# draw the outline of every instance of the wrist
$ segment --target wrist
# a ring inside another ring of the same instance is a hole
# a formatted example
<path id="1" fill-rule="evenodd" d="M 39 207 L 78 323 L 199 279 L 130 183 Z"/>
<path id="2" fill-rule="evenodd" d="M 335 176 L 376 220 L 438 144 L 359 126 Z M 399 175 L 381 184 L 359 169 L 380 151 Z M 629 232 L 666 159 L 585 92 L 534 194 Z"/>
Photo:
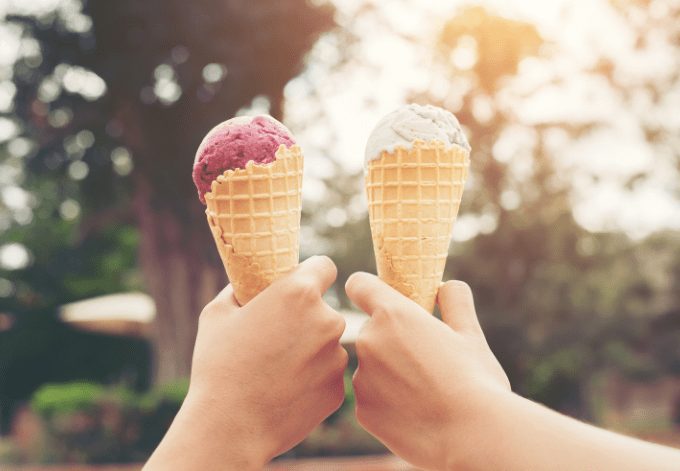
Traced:
<path id="1" fill-rule="evenodd" d="M 159 469 L 167 470 L 180 469 L 216 469 L 253 471 L 262 469 L 271 458 L 267 452 L 261 437 L 256 436 L 252 430 L 248 430 L 247 424 L 238 419 L 235 408 L 231 411 L 226 410 L 214 400 L 194 394 L 190 392 L 185 399 L 170 428 L 144 469 L 146 470 Z"/>
<path id="2" fill-rule="evenodd" d="M 249 411 L 223 400 L 217 400 L 214 395 L 205 395 L 195 394 L 190 391 L 185 400 L 178 415 L 182 414 L 182 420 L 187 423 L 195 435 L 213 443 L 217 454 L 222 458 L 221 469 L 248 470 L 261 470 L 273 457 L 270 446 L 265 437 L 252 423 L 247 416 Z"/>
<path id="3" fill-rule="evenodd" d="M 510 410 L 519 407 L 518 401 L 525 400 L 509 390 L 492 388 L 477 388 L 468 394 L 468 400 L 466 406 L 458 411 L 449 422 L 449 426 L 446 431 L 444 470 L 469 470 L 498 469 L 488 467 L 488 460 L 496 446 L 507 438 L 501 426 L 504 415 Z"/>

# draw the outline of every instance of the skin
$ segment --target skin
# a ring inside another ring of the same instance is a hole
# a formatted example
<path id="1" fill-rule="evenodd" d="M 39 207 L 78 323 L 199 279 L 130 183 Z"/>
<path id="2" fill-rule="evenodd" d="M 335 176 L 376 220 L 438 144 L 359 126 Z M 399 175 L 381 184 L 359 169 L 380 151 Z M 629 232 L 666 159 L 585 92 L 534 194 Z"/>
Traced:
<path id="1" fill-rule="evenodd" d="M 356 343 L 359 366 L 353 379 L 357 403 L 356 412 L 360 424 L 394 452 L 419 468 L 438 470 L 680 470 L 680 451 L 607 432 L 559 414 L 512 393 L 505 373 L 490 350 L 477 319 L 470 289 L 464 282 L 452 281 L 441 285 L 438 297 L 442 322 L 371 274 L 359 273 L 349 278 L 345 289 L 355 304 L 371 315 Z M 343 399 L 343 375 L 348 355 L 338 342 L 344 328 L 344 319 L 320 298 L 337 277 L 335 267 L 327 257 L 313 257 L 240 308 L 229 285 L 203 310 L 199 322 L 189 393 L 166 436 L 143 469 L 148 470 L 202 469 L 261 470 L 269 460 L 300 442 L 318 424 L 339 407 Z"/>
<path id="2" fill-rule="evenodd" d="M 360 424 L 396 454 L 422 469 L 531 471 L 538 470 L 680 470 L 680 452 L 599 429 L 564 416 L 512 393 L 507 377 L 488 346 L 476 315 L 471 290 L 464 282 L 450 281 L 441 286 L 438 297 L 442 320 L 435 318 L 373 275 L 358 272 L 347 281 L 346 290 L 351 300 L 371 317 L 355 342 L 359 365 L 353 379 L 356 401 L 356 414 Z"/>
<path id="3" fill-rule="evenodd" d="M 343 375 L 347 362 L 347 352 L 338 344 L 345 325 L 343 317 L 324 302 L 321 297 L 336 279 L 336 267 L 327 257 L 312 257 L 299 265 L 292 273 L 278 280 L 242 308 L 236 303 L 231 286 L 227 286 L 201 313 L 193 360 L 189 392 L 170 429 L 146 465 L 145 470 L 174 470 L 199 469 L 250 470 L 260 469 L 275 456 L 286 451 L 304 439 L 311 430 L 339 407 L 344 399 Z"/>

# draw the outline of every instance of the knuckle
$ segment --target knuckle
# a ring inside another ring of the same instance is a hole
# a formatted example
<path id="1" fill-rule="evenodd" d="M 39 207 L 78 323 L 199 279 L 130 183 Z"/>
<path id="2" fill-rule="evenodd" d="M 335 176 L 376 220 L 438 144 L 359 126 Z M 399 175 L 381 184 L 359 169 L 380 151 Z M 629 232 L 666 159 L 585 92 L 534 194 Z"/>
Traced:
<path id="1" fill-rule="evenodd" d="M 296 276 L 291 279 L 287 287 L 288 294 L 291 300 L 301 302 L 309 302 L 315 300 L 320 299 L 320 292 L 316 283 L 310 277 L 302 276 Z"/>
<path id="2" fill-rule="evenodd" d="M 334 278 L 337 277 L 337 271 L 338 273 L 337 267 L 330 257 L 329 257 L 325 255 L 319 255 L 317 257 L 320 263 L 324 265 L 326 270 L 330 271 L 329 272 Z"/>
<path id="3" fill-rule="evenodd" d="M 333 404 L 335 411 L 343 404 L 345 397 L 344 383 L 341 380 L 335 387 L 333 391 Z"/>
<path id="4" fill-rule="evenodd" d="M 459 293 L 464 294 L 471 294 L 472 292 L 471 288 L 466 282 L 459 280 L 451 280 L 444 283 L 447 285 L 453 290 Z"/>
<path id="5" fill-rule="evenodd" d="M 366 345 L 367 341 L 365 335 L 366 334 L 361 334 L 356 338 L 355 343 L 355 348 L 356 352 L 359 357 L 363 357 L 366 350 Z"/>
<path id="6" fill-rule="evenodd" d="M 375 306 L 370 316 L 375 320 L 383 320 L 389 318 L 391 315 L 391 309 L 388 305 L 381 303 L 375 304 Z"/>
<path id="7" fill-rule="evenodd" d="M 344 375 L 344 372 L 348 364 L 349 358 L 348 352 L 343 348 L 339 346 L 339 350 L 337 364 L 337 368 L 341 375 Z"/>
<path id="8" fill-rule="evenodd" d="M 343 317 L 337 313 L 333 312 L 329 314 L 322 312 L 321 315 L 316 316 L 316 326 L 320 336 L 319 338 L 329 344 L 337 343 L 344 332 L 345 326 L 345 322 Z"/>
<path id="9" fill-rule="evenodd" d="M 361 390 L 361 385 L 362 381 L 360 371 L 358 368 L 353 375 L 351 379 L 352 385 L 355 395 L 355 397 L 359 395 Z"/>
<path id="10" fill-rule="evenodd" d="M 345 284 L 345 289 L 347 293 L 350 297 L 354 297 L 360 293 L 365 283 L 362 283 L 363 273 L 353 273 L 347 280 Z"/>
<path id="11" fill-rule="evenodd" d="M 366 407 L 359 401 L 357 401 L 355 407 L 355 416 L 357 421 L 362 427 L 368 431 L 370 428 L 370 423 L 368 411 Z"/>
<path id="12" fill-rule="evenodd" d="M 334 339 L 337 340 L 341 337 L 345 330 L 346 326 L 346 322 L 343 316 L 337 313 L 332 316 L 329 323 L 330 327 L 329 331 L 330 331 Z"/>
<path id="13" fill-rule="evenodd" d="M 361 332 L 357 338 L 355 342 L 355 349 L 358 357 L 360 358 L 368 356 L 371 356 L 373 349 L 373 343 L 370 335 L 366 332 Z"/>

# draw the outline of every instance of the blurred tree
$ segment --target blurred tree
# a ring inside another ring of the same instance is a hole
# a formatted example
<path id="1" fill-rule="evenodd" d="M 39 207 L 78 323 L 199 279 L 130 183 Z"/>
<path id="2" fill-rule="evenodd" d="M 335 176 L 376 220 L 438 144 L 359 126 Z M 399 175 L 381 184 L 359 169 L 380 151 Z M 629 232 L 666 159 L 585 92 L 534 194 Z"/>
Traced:
<path id="1" fill-rule="evenodd" d="M 588 395 L 591 383 L 600 371 L 609 369 L 639 379 L 661 374 L 677 374 L 677 315 L 680 309 L 676 282 L 680 239 L 672 234 L 661 234 L 642 241 L 632 241 L 623 233 L 592 233 L 577 224 L 572 213 L 573 175 L 565 168 L 560 151 L 609 123 L 586 117 L 528 121 L 521 111 L 546 88 L 566 89 L 583 75 L 601 78 L 603 71 L 597 68 L 564 72 L 552 62 L 563 57 L 558 45 L 545 41 L 534 25 L 494 14 L 478 6 L 460 8 L 438 34 L 428 74 L 430 83 L 410 95 L 412 101 L 438 104 L 454 112 L 465 126 L 473 148 L 471 181 L 464 197 L 460 218 L 476 227 L 477 235 L 467 242 L 453 244 L 445 278 L 459 278 L 471 283 L 487 337 L 509 374 L 516 390 L 555 407 L 586 418 L 591 415 Z M 308 223 L 323 240 L 339 268 L 337 292 L 341 305 L 348 305 L 341 291 L 347 276 L 355 270 L 375 271 L 366 211 L 356 212 L 356 198 L 364 191 L 361 177 L 337 165 L 325 181 L 327 193 L 323 201 L 306 204 Z M 674 160 L 680 153 L 669 120 L 665 131 L 650 141 Z M 617 95 L 632 100 L 636 95 L 635 87 L 616 74 L 617 81 L 608 82 Z M 677 22 L 658 20 L 652 28 L 640 27 L 640 34 L 657 34 L 655 27 L 667 34 L 677 34 Z M 653 85 L 660 107 L 666 106 L 663 90 L 674 84 L 652 77 L 645 87 Z M 639 20 L 646 13 L 624 1 L 620 7 Z M 641 122 L 659 123 L 649 111 L 640 110 Z M 537 69 L 547 80 L 528 80 Z M 648 176 L 640 175 L 630 185 L 637 185 Z"/>
<path id="2" fill-rule="evenodd" d="M 547 71 L 558 50 L 545 42 L 533 25 L 497 16 L 480 7 L 466 7 L 447 23 L 438 38 L 438 49 L 434 58 L 435 80 L 448 81 L 447 93 L 435 95 L 427 91 L 414 97 L 418 100 L 437 102 L 454 111 L 467 128 L 473 147 L 473 181 L 465 196 L 462 214 L 475 215 L 483 232 L 466 244 L 456 246 L 448 267 L 448 276 L 466 280 L 472 285 L 489 340 L 510 375 L 516 389 L 553 406 L 583 416 L 589 416 L 585 391 L 597 369 L 612 366 L 632 375 L 651 374 L 657 370 L 643 341 L 650 322 L 669 309 L 664 282 L 671 277 L 671 267 L 656 263 L 653 270 L 644 270 L 647 242 L 636 246 L 623 234 L 591 234 L 577 224 L 572 215 L 570 176 L 557 160 L 558 145 L 575 141 L 606 124 L 592 119 L 524 121 L 519 111 L 527 99 L 540 93 L 542 87 L 560 87 L 570 83 L 571 75 L 553 74 L 548 82 L 518 88 L 523 63 L 539 64 Z M 635 92 L 630 86 L 612 81 L 611 86 L 631 97 Z M 678 247 L 677 240 L 666 240 L 665 257 Z M 654 143 L 675 147 L 675 140 L 665 139 Z M 617 364 L 611 352 L 623 353 L 624 358 Z M 655 83 L 658 93 L 667 83 Z M 588 74 L 602 73 L 597 70 L 586 70 Z"/>
<path id="3" fill-rule="evenodd" d="M 445 25 L 439 37 L 435 64 L 451 82 L 448 94 L 440 97 L 429 97 L 455 112 L 465 125 L 474 148 L 472 159 L 473 181 L 464 198 L 463 214 L 476 214 L 483 233 L 468 243 L 457 247 L 448 267 L 448 277 L 464 279 L 472 285 L 489 340 L 518 390 L 562 409 L 583 403 L 579 389 L 583 358 L 587 356 L 586 345 L 575 348 L 565 339 L 552 338 L 551 332 L 566 333 L 559 326 L 581 313 L 573 311 L 566 289 L 574 279 L 579 258 L 576 249 L 578 238 L 587 233 L 577 225 L 571 214 L 567 179 L 556 170 L 547 135 L 555 130 L 567 133 L 570 139 L 576 139 L 596 124 L 562 122 L 522 123 L 515 110 L 522 101 L 508 103 L 500 98 L 516 75 L 523 60 L 539 57 L 544 41 L 533 25 L 496 16 L 479 7 L 463 9 Z M 473 58 L 466 62 L 455 58 L 465 53 Z M 508 152 L 501 145 L 513 141 Z M 541 379 L 532 381 L 531 373 Z"/>
<path id="4" fill-rule="evenodd" d="M 188 375 L 197 317 L 202 307 L 223 286 L 225 278 L 190 177 L 192 158 L 201 137 L 214 125 L 253 103 L 264 103 L 273 115 L 280 117 L 283 86 L 301 70 L 304 55 L 320 34 L 333 26 L 333 10 L 328 4 L 312 6 L 305 0 L 279 2 L 235 0 L 165 1 L 124 1 L 88 0 L 82 5 L 76 1 L 64 1 L 54 10 L 39 15 L 7 16 L 9 21 L 21 27 L 21 48 L 12 73 L 15 91 L 12 109 L 3 114 L 16 122 L 20 135 L 4 144 L 7 159 L 24 168 L 30 177 L 23 185 L 35 194 L 35 217 L 57 223 L 64 214 L 75 217 L 81 207 L 80 238 L 129 221 L 140 229 L 139 264 L 143 272 L 145 286 L 156 302 L 158 313 L 156 337 L 157 380 L 164 381 Z M 53 199 L 60 203 L 59 211 L 42 211 L 43 205 Z M 36 293 L 49 289 L 49 280 L 36 280 Z M 43 191 L 38 187 L 45 181 L 52 181 L 52 190 Z"/>
<path id="5" fill-rule="evenodd" d="M 679 91 L 680 85 L 680 4 L 677 0 L 608 0 L 614 10 L 632 31 L 632 52 L 641 65 L 636 64 L 636 68 L 643 69 L 642 73 L 631 74 L 625 63 L 618 61 L 611 53 L 602 55 L 589 72 L 605 78 L 614 89 L 618 92 L 626 107 L 636 113 L 637 123 L 647 142 L 652 146 L 659 165 L 673 174 L 673 169 L 680 173 L 680 122 L 674 118 L 680 105 Z M 628 188 L 635 189 L 648 176 L 649 170 L 633 176 L 627 183 Z M 669 64 L 663 64 L 662 53 L 668 53 L 674 62 Z M 674 190 L 680 198 L 680 178 L 676 178 Z M 669 65 L 665 68 L 658 67 L 659 65 Z"/>

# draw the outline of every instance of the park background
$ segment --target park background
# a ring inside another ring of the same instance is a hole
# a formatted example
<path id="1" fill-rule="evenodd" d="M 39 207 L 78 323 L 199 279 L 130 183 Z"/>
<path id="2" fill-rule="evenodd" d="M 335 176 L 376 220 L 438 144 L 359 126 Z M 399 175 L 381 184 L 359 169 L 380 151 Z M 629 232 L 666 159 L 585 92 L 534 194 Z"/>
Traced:
<path id="1" fill-rule="evenodd" d="M 444 275 L 470 283 L 490 345 L 508 373 L 515 391 L 570 415 L 643 438 L 680 446 L 680 2 L 672 0 L 435 1 L 397 0 L 192 0 L 0 0 L 0 463 L 142 462 L 162 436 L 185 392 L 198 313 L 227 281 L 190 177 L 194 152 L 203 135 L 215 124 L 234 115 L 269 112 L 289 126 L 304 149 L 305 165 L 301 257 L 327 253 L 336 263 L 340 273 L 327 301 L 345 312 L 352 309 L 342 289 L 352 271 L 375 271 L 363 186 L 363 145 L 379 117 L 406 102 L 432 103 L 452 110 L 463 124 L 473 148 L 471 172 Z M 376 454 L 386 451 L 358 427 L 352 415 L 352 392 L 348 387 L 346 404 L 287 457 Z M 85 317 L 76 322 L 66 314 L 75 310 Z"/>

